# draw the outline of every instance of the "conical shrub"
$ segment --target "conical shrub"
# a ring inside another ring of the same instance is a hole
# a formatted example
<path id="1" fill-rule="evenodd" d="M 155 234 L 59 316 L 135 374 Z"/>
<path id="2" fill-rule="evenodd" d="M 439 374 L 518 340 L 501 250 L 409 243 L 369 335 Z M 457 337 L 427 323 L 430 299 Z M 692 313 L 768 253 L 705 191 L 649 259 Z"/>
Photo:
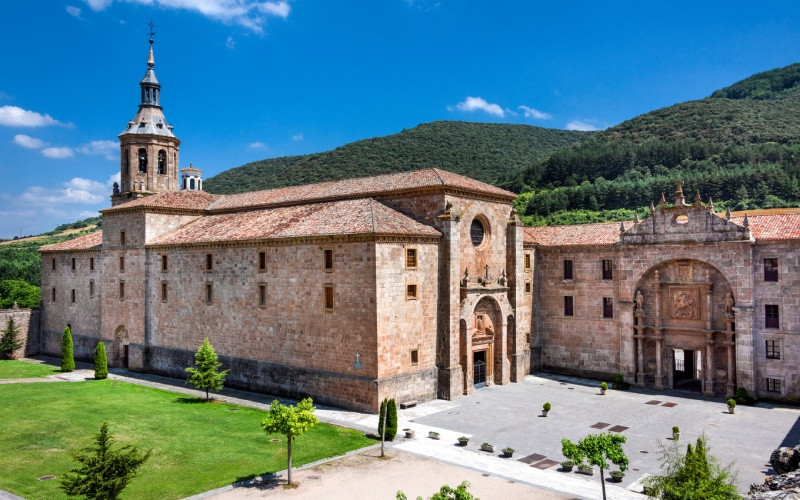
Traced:
<path id="1" fill-rule="evenodd" d="M 95 379 L 101 380 L 102 379 L 106 379 L 108 376 L 108 367 L 106 351 L 104 343 L 100 341 L 97 346 L 95 350 L 94 357 L 94 361 Z"/>
<path id="2" fill-rule="evenodd" d="M 73 342 L 70 329 L 71 328 L 67 327 L 64 330 L 62 338 L 61 359 L 61 372 L 70 372 L 74 371 L 75 367 L 73 348 Z"/>

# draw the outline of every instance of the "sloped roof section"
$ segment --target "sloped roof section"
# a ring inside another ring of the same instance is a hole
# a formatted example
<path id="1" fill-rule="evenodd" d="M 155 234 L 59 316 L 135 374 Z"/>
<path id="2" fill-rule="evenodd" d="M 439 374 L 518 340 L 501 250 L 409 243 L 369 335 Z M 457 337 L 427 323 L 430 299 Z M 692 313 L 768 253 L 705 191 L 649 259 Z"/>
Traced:
<path id="1" fill-rule="evenodd" d="M 229 211 L 254 207 L 264 207 L 331 200 L 336 200 L 379 196 L 437 187 L 458 189 L 507 199 L 509 202 L 516 198 L 515 194 L 497 187 L 463 176 L 435 168 L 414 171 L 335 181 L 236 194 L 226 196 L 210 207 L 210 211 Z"/>
<path id="2" fill-rule="evenodd" d="M 751 233 L 756 240 L 791 240 L 800 239 L 800 213 L 785 213 L 758 215 L 751 215 L 748 211 L 748 220 Z M 732 217 L 731 220 L 736 223 L 742 225 L 744 224 L 744 217 Z"/>
<path id="3" fill-rule="evenodd" d="M 85 250 L 100 250 L 102 243 L 102 231 L 98 231 L 75 238 L 70 240 L 55 244 L 47 245 L 40 248 L 40 252 L 72 251 Z"/>
<path id="4" fill-rule="evenodd" d="M 577 225 L 557 226 L 525 227 L 524 232 L 524 243 L 530 243 L 545 246 L 570 246 L 611 245 L 620 241 L 620 222 L 581 224 Z M 633 221 L 629 221 L 625 223 L 626 230 L 633 225 Z"/>
<path id="5" fill-rule="evenodd" d="M 208 215 L 200 218 L 176 230 L 156 238 L 148 245 L 183 245 L 256 240 L 285 239 L 320 236 L 373 234 L 382 235 L 440 237 L 440 233 L 433 228 L 418 222 L 370 198 L 318 203 Z"/>
<path id="6" fill-rule="evenodd" d="M 222 197 L 221 195 L 212 194 L 200 191 L 181 190 L 183 191 L 168 191 L 148 196 L 112 207 L 100 211 L 104 214 L 146 207 L 151 208 L 159 208 L 176 210 L 201 211 Z"/>

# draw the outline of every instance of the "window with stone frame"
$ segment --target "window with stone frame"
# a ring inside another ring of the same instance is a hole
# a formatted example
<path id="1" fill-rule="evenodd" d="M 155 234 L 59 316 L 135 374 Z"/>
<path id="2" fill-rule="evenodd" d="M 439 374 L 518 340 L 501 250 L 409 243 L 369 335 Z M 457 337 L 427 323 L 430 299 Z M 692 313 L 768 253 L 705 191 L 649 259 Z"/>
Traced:
<path id="1" fill-rule="evenodd" d="M 138 169 L 139 173 L 147 173 L 147 150 L 144 148 L 138 148 Z"/>
<path id="2" fill-rule="evenodd" d="M 765 328 L 775 329 L 779 329 L 779 306 L 772 304 L 767 304 L 764 306 L 765 314 Z"/>
<path id="3" fill-rule="evenodd" d="M 530 295 L 532 292 L 532 284 L 530 280 L 526 280 L 524 284 L 524 292 L 526 295 Z"/>
<path id="4" fill-rule="evenodd" d="M 415 283 L 410 283 L 406 285 L 406 299 L 409 300 L 416 300 L 418 297 L 418 285 Z"/>
<path id="5" fill-rule="evenodd" d="M 524 268 L 525 272 L 530 272 L 532 269 L 531 256 L 530 252 L 526 252 L 524 255 Z"/>
<path id="6" fill-rule="evenodd" d="M 124 300 L 125 298 L 125 283 L 122 281 L 120 281 L 119 284 L 119 298 L 120 300 Z"/>
<path id="7" fill-rule="evenodd" d="M 94 259 L 95 258 L 91 257 L 89 259 L 89 269 L 90 271 L 94 271 Z"/>
<path id="8" fill-rule="evenodd" d="M 206 254 L 205 257 L 205 272 L 209 272 L 213 271 L 213 254 Z"/>
<path id="9" fill-rule="evenodd" d="M 258 254 L 258 270 L 262 272 L 266 271 L 267 265 L 267 256 L 266 251 L 259 251 Z"/>
<path id="10" fill-rule="evenodd" d="M 166 282 L 161 282 L 161 298 L 162 302 L 167 302 L 168 298 L 168 283 Z"/>
<path id="11" fill-rule="evenodd" d="M 125 231 L 120 231 L 120 245 L 122 246 L 126 245 L 126 235 Z"/>
<path id="12" fill-rule="evenodd" d="M 125 258 L 124 256 L 120 256 L 119 259 L 119 270 L 120 272 L 124 272 L 125 270 Z"/>
<path id="13" fill-rule="evenodd" d="M 334 284 L 324 284 L 324 307 L 326 311 L 333 311 L 335 306 L 334 299 Z"/>
<path id="14" fill-rule="evenodd" d="M 168 270 L 168 257 L 166 254 L 162 254 L 161 257 L 161 271 L 163 272 L 167 272 Z"/>
<path id="15" fill-rule="evenodd" d="M 613 299 L 610 297 L 603 297 L 603 318 L 613 318 Z"/>
<path id="16" fill-rule="evenodd" d="M 413 366 L 417 366 L 419 362 L 419 353 L 418 349 L 413 349 L 411 350 L 410 351 L 410 357 L 411 365 Z"/>
<path id="17" fill-rule="evenodd" d="M 71 289 L 71 302 L 74 303 L 76 302 L 76 291 L 75 289 Z"/>
<path id="18" fill-rule="evenodd" d="M 764 282 L 778 282 L 778 258 L 764 258 Z"/>
<path id="19" fill-rule="evenodd" d="M 57 288 L 53 287 L 51 289 L 51 300 L 52 302 L 56 302 L 56 289 Z"/>
<path id="20" fill-rule="evenodd" d="M 406 269 L 417 269 L 417 248 L 406 248 Z"/>
<path id="21" fill-rule="evenodd" d="M 780 342 L 776 340 L 765 340 L 766 347 L 766 359 L 781 359 L 780 348 Z"/>
<path id="22" fill-rule="evenodd" d="M 205 288 L 205 295 L 206 303 L 210 305 L 211 304 L 213 303 L 213 284 L 211 283 L 206 283 Z"/>
<path id="23" fill-rule="evenodd" d="M 90 280 L 89 283 L 89 294 L 90 298 L 93 298 L 95 294 L 94 293 L 94 287 L 95 283 L 94 280 Z"/>
<path id="24" fill-rule="evenodd" d="M 265 308 L 267 304 L 267 283 L 260 283 L 258 286 L 258 304 L 260 308 Z"/>
<path id="25" fill-rule="evenodd" d="M 613 267 L 612 260 L 602 260 L 602 280 L 613 280 Z"/>
<path id="26" fill-rule="evenodd" d="M 56 259 L 54 258 L 52 259 L 51 260 L 51 268 L 52 270 L 56 270 Z"/>
<path id="27" fill-rule="evenodd" d="M 573 260 L 564 260 L 563 263 L 563 279 L 566 280 L 572 280 L 573 278 Z"/>
<path id="28" fill-rule="evenodd" d="M 564 296 L 564 316 L 574 316 L 574 299 L 572 295 Z"/>
<path id="29" fill-rule="evenodd" d="M 159 150 L 157 157 L 157 173 L 160 175 L 166 175 L 166 154 L 164 150 Z"/>
<path id="30" fill-rule="evenodd" d="M 782 382 L 780 379 L 772 378 L 766 378 L 766 388 L 767 392 L 779 393 L 782 392 Z"/>
<path id="31" fill-rule="evenodd" d="M 333 271 L 334 267 L 334 262 L 333 249 L 324 249 L 324 269 L 327 273 Z"/>

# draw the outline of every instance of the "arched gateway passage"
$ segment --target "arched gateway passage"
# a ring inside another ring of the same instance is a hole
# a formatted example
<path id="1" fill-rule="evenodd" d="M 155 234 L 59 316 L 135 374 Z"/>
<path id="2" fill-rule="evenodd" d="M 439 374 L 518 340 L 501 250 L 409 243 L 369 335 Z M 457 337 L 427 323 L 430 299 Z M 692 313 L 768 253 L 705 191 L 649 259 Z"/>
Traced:
<path id="1" fill-rule="evenodd" d="M 634 331 L 636 358 L 636 381 L 638 385 L 657 388 L 680 388 L 700 391 L 707 395 L 732 395 L 736 383 L 734 306 L 731 286 L 723 274 L 713 266 L 703 261 L 682 259 L 664 262 L 646 271 L 638 281 L 634 304 Z"/>
<path id="2" fill-rule="evenodd" d="M 462 311 L 461 328 L 461 362 L 464 375 L 464 394 L 471 393 L 475 389 L 490 385 L 507 383 L 510 379 L 510 352 L 508 348 L 508 326 L 503 320 L 505 316 L 501 303 L 493 296 L 487 295 L 477 299 L 473 308 L 468 305 Z"/>
<path id="3" fill-rule="evenodd" d="M 112 366 L 119 367 L 128 368 L 128 356 L 129 338 L 127 328 L 123 325 L 119 325 L 115 331 L 113 340 L 111 362 Z"/>

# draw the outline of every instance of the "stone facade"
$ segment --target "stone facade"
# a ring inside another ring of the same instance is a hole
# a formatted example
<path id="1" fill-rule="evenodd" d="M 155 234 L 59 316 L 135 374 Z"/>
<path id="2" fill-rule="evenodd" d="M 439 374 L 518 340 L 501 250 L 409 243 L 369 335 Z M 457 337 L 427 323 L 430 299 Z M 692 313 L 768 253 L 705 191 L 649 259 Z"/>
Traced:
<path id="1" fill-rule="evenodd" d="M 6 310 L 0 310 L 0 330 L 5 330 L 8 324 L 9 319 L 13 319 L 19 331 L 19 337 L 23 342 L 22 346 L 12 354 L 12 358 L 37 354 L 40 350 L 39 342 L 40 338 L 39 334 L 40 324 L 40 311 L 27 309 L 10 309 Z"/>

